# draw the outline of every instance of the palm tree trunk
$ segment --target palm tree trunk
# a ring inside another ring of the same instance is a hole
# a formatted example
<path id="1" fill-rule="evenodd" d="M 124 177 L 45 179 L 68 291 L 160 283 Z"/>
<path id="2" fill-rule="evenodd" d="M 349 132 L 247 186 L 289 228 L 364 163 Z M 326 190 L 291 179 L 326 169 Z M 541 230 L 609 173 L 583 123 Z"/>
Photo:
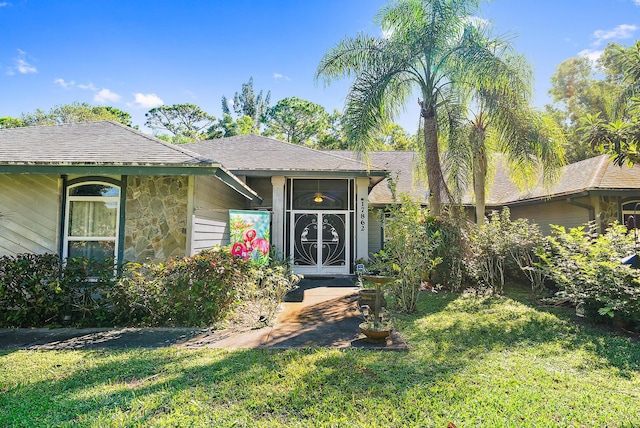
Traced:
<path id="1" fill-rule="evenodd" d="M 479 153 L 476 153 L 473 163 L 473 170 L 474 192 L 475 197 L 476 219 L 477 224 L 480 225 L 484 224 L 485 215 L 486 193 L 485 195 L 487 164 L 486 153 L 483 146 Z"/>
<path id="2" fill-rule="evenodd" d="M 433 216 L 440 216 L 442 205 L 448 201 L 449 192 L 442 171 L 439 154 L 437 127 L 437 123 L 434 106 L 422 103 L 421 114 L 423 118 L 424 137 L 425 147 L 425 161 L 427 173 L 427 178 L 429 190 L 429 208 Z"/>
<path id="3" fill-rule="evenodd" d="M 486 186 L 486 180 L 488 165 L 485 144 L 485 130 L 483 126 L 477 125 L 472 129 L 471 142 L 473 150 L 473 179 L 476 214 L 476 221 L 478 225 L 484 224 L 485 214 L 486 194 L 485 190 Z"/>

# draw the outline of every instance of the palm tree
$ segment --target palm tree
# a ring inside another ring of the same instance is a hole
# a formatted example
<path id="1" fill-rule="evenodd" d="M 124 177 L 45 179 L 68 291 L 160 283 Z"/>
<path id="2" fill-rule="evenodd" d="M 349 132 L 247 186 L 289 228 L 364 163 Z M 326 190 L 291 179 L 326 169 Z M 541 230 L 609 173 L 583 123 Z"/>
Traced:
<path id="1" fill-rule="evenodd" d="M 607 122 L 598 113 L 594 115 L 588 114 L 580 119 L 581 123 L 580 131 L 583 139 L 600 150 L 610 154 L 616 164 L 621 165 L 625 163 L 632 164 L 640 163 L 640 100 L 638 96 L 640 92 L 640 40 L 628 48 L 616 47 L 616 53 L 612 58 L 623 75 L 623 87 L 619 98 L 616 103 L 612 120 Z"/>
<path id="2" fill-rule="evenodd" d="M 554 121 L 531 110 L 529 104 L 532 72 L 523 57 L 515 53 L 506 39 L 491 36 L 491 27 L 480 25 L 470 32 L 464 43 L 475 44 L 476 62 L 483 64 L 475 74 L 469 76 L 462 82 L 466 88 L 468 112 L 464 117 L 469 117 L 465 131 L 454 145 L 448 145 L 446 152 L 446 167 L 448 179 L 455 197 L 461 198 L 472 182 L 475 201 L 477 224 L 483 224 L 485 215 L 485 203 L 488 174 L 496 159 L 496 154 L 501 154 L 509 169 L 510 176 L 521 188 L 536 180 L 538 171 L 542 166 L 544 183 L 549 185 L 556 176 L 560 166 L 564 165 L 564 135 Z"/>
<path id="3" fill-rule="evenodd" d="M 365 155 L 368 148 L 374 143 L 376 130 L 396 116 L 417 92 L 423 139 L 419 145 L 426 168 L 430 197 L 430 209 L 434 215 L 439 215 L 442 203 L 451 202 L 450 193 L 444 178 L 440 155 L 440 139 L 446 139 L 451 147 L 461 137 L 462 113 L 464 109 L 460 109 L 465 79 L 475 74 L 489 75 L 483 68 L 490 62 L 476 60 L 489 53 L 477 51 L 483 44 L 467 43 L 470 36 L 477 37 L 476 22 L 469 17 L 478 10 L 479 0 L 398 0 L 381 9 L 376 18 L 383 31 L 383 37 L 375 37 L 362 34 L 344 39 L 326 53 L 316 70 L 316 79 L 323 77 L 326 83 L 338 78 L 355 77 L 347 96 L 344 117 L 345 132 L 352 147 Z"/>

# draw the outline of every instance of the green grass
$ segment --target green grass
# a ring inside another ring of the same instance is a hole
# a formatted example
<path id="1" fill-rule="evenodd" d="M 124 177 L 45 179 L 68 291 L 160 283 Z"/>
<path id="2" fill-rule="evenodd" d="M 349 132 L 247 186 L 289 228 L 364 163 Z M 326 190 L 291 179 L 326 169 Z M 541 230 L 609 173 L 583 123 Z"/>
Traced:
<path id="1" fill-rule="evenodd" d="M 411 347 L 409 352 L 322 349 L 290 350 L 188 350 L 173 348 L 150 350 L 94 351 L 17 351 L 0 353 L 0 426 L 32 427 L 43 426 L 345 426 L 387 426 L 446 427 L 451 420 L 459 427 L 526 426 L 627 427 L 640 426 L 640 345 L 638 341 L 577 322 L 564 309 L 535 308 L 522 293 L 506 297 L 485 298 L 447 294 L 425 294 L 420 298 L 418 315 L 400 317 L 396 324 Z"/>

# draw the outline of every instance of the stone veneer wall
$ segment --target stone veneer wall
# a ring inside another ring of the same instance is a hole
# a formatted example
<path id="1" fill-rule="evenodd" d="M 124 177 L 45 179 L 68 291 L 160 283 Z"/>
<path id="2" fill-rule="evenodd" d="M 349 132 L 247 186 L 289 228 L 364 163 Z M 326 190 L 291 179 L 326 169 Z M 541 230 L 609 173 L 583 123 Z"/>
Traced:
<path id="1" fill-rule="evenodd" d="M 188 185 L 188 177 L 174 176 L 129 176 L 127 180 L 124 251 L 124 260 L 141 262 L 150 261 L 165 261 L 170 258 L 185 256 L 186 244 Z"/>

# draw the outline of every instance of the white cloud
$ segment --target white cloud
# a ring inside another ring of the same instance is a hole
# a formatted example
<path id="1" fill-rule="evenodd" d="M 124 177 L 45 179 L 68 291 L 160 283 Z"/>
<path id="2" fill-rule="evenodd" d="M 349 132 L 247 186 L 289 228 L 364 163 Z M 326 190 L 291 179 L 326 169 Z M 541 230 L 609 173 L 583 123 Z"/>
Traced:
<path id="1" fill-rule="evenodd" d="M 98 90 L 91 82 L 87 84 L 77 84 L 78 88 L 85 90 L 97 91 Z"/>
<path id="2" fill-rule="evenodd" d="M 593 62 L 594 63 L 599 59 L 603 52 L 602 50 L 584 49 L 586 50 L 579 51 L 578 56 L 587 58 Z"/>
<path id="3" fill-rule="evenodd" d="M 640 6 L 640 0 L 634 0 L 634 3 L 638 6 Z"/>
<path id="4" fill-rule="evenodd" d="M 596 30 L 593 35 L 595 39 L 596 39 L 594 43 L 596 46 L 600 45 L 604 42 L 611 39 L 627 39 L 633 37 L 633 33 L 638 29 L 638 26 L 629 24 L 622 24 L 610 30 Z M 638 2 L 639 0 L 635 0 Z"/>
<path id="5" fill-rule="evenodd" d="M 28 62 L 28 56 L 26 52 L 20 49 L 17 49 L 18 57 L 14 59 L 14 66 L 7 68 L 6 73 L 8 75 L 14 75 L 17 73 L 24 74 L 28 74 L 37 73 L 36 67 L 32 65 Z"/>
<path id="6" fill-rule="evenodd" d="M 16 61 L 18 73 L 25 74 L 36 73 L 37 71 L 36 67 L 35 67 L 30 64 L 24 59 L 20 59 L 16 60 Z"/>
<path id="7" fill-rule="evenodd" d="M 274 73 L 273 76 L 276 80 L 281 79 L 283 79 L 289 81 L 291 80 L 290 77 L 287 76 L 279 73 Z"/>
<path id="8" fill-rule="evenodd" d="M 104 88 L 94 95 L 94 101 L 95 101 L 102 104 L 104 103 L 111 102 L 116 102 L 120 100 L 121 96 L 109 90 L 109 89 Z"/>
<path id="9" fill-rule="evenodd" d="M 0 8 L 2 7 L 6 7 L 12 5 L 8 2 L 0 2 Z"/>
<path id="10" fill-rule="evenodd" d="M 151 108 L 157 107 L 164 104 L 164 101 L 155 94 L 149 94 L 135 93 L 135 103 L 137 106 L 150 109 Z"/>
<path id="11" fill-rule="evenodd" d="M 66 89 L 75 85 L 75 83 L 74 81 L 70 81 L 68 82 L 61 78 L 56 78 L 53 83 L 59 85 L 64 88 Z"/>

